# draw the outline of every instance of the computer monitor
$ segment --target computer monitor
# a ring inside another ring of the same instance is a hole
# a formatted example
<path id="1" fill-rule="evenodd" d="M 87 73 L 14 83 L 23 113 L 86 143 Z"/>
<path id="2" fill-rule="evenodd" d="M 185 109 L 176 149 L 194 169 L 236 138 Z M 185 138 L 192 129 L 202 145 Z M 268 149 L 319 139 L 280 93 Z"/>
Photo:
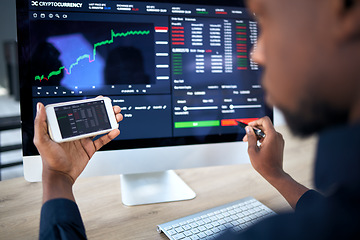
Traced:
<path id="1" fill-rule="evenodd" d="M 241 141 L 245 133 L 237 124 L 236 120 L 248 122 L 266 115 L 272 118 L 273 111 L 264 104 L 264 93 L 260 84 L 261 69 L 251 58 L 251 50 L 256 44 L 259 27 L 241 1 L 224 0 L 220 1 L 120 1 L 49 0 L 43 1 L 17 0 L 17 17 L 21 97 L 20 101 L 22 126 L 24 176 L 27 181 L 41 181 L 41 159 L 33 143 L 33 125 L 37 101 L 44 104 L 89 98 L 101 95 L 110 97 L 114 104 L 121 106 L 124 119 L 120 124 L 121 135 L 97 152 L 84 171 L 83 176 L 121 174 L 121 183 L 123 202 L 129 205 L 195 198 L 195 194 L 170 170 L 210 166 L 248 163 L 247 146 Z"/>

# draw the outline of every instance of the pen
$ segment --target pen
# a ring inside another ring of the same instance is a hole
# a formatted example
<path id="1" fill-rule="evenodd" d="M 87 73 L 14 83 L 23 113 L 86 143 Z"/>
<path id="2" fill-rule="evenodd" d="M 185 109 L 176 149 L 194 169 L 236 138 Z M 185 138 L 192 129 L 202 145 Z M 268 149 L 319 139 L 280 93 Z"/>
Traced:
<path id="1" fill-rule="evenodd" d="M 253 128 L 254 131 L 257 136 L 261 138 L 265 138 L 266 135 L 259 129 L 255 128 Z M 249 125 L 240 121 L 236 121 L 238 120 L 235 121 L 239 124 L 237 125 L 245 129 L 246 125 L 247 126 Z"/>

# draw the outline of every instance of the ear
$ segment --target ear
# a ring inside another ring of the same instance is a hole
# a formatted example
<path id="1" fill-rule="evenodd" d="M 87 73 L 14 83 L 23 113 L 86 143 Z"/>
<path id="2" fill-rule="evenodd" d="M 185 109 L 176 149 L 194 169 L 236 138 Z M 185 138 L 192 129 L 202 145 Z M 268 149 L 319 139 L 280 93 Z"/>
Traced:
<path id="1" fill-rule="evenodd" d="M 338 38 L 341 42 L 356 41 L 360 41 L 360 0 L 335 0 L 332 2 L 336 2 L 334 5 L 336 9 L 338 31 L 337 32 Z"/>

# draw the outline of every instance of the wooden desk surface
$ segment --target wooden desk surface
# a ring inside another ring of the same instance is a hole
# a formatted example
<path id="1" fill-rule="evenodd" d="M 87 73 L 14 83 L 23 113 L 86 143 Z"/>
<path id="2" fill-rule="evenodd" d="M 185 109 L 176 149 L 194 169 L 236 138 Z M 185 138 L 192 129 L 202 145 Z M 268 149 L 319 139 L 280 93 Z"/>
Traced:
<path id="1" fill-rule="evenodd" d="M 107 176 L 79 179 L 74 187 L 74 193 L 81 212 L 89 239 L 120 239 L 124 240 L 137 239 L 168 239 L 162 234 L 158 234 L 156 230 L 157 225 L 213 207 L 249 196 L 253 196 L 275 211 L 279 212 L 292 210 L 279 193 L 258 174 L 253 169 L 248 163 L 244 165 L 213 167 L 193 169 L 177 170 L 178 175 L 198 194 L 194 200 L 129 207 L 124 206 L 121 201 L 120 176 Z M 20 178 L 0 182 L 0 239 L 38 239 L 41 203 L 42 199 L 42 183 L 30 183 Z M 313 137 L 305 140 L 300 140 L 291 136 L 285 127 L 278 128 L 283 134 L 286 142 L 285 146 L 284 169 L 297 180 L 308 187 L 312 187 L 313 162 L 317 139 Z"/>

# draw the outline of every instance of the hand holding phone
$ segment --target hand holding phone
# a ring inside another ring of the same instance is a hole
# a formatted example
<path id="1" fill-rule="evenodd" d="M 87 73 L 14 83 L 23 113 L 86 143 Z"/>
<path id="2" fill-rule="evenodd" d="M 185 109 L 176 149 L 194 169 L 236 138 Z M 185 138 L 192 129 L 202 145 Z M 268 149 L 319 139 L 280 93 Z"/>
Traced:
<path id="1" fill-rule="evenodd" d="M 72 191 L 72 186 L 96 151 L 97 151 L 112 140 L 116 138 L 120 133 L 119 129 L 115 129 L 97 139 L 89 137 L 76 140 L 57 143 L 51 140 L 48 131 L 48 121 L 44 105 L 40 101 L 37 105 L 37 112 L 34 124 L 34 143 L 41 157 L 43 164 L 42 174 L 43 186 L 43 203 L 54 198 L 67 198 L 73 201 L 75 201 Z M 120 122 L 123 118 L 120 107 L 115 106 L 111 109 L 111 113 L 115 115 L 116 121 Z"/>
<path id="2" fill-rule="evenodd" d="M 114 129 L 118 129 L 118 123 L 117 123 L 110 99 L 106 97 L 97 97 L 97 98 L 74 101 L 52 104 L 45 106 L 46 111 L 49 135 L 53 141 L 60 143 L 95 136 L 107 133 Z"/>

